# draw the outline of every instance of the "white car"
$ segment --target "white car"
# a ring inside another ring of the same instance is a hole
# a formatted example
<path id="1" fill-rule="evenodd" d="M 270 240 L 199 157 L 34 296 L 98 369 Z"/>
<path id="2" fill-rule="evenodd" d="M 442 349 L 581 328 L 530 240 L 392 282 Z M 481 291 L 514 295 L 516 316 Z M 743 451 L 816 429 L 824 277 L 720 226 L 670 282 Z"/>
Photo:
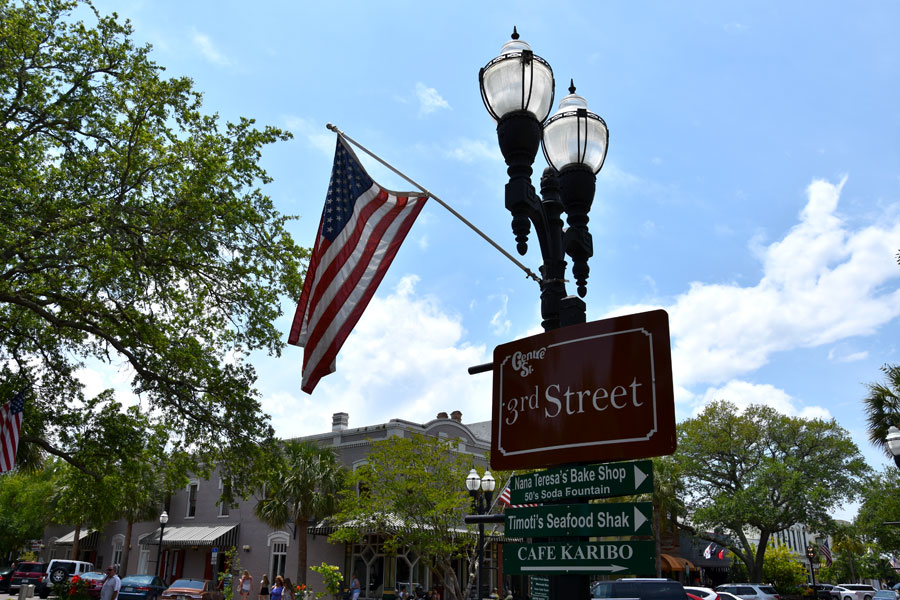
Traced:
<path id="1" fill-rule="evenodd" d="M 831 593 L 832 599 L 843 600 L 872 600 L 875 595 L 877 590 L 872 586 L 867 584 L 854 584 L 849 583 L 845 584 L 840 584 L 831 589 Z"/>
<path id="2" fill-rule="evenodd" d="M 716 592 L 726 592 L 734 595 L 743 600 L 782 600 L 772 585 L 753 583 L 730 583 L 717 586 Z"/>
<path id="3" fill-rule="evenodd" d="M 718 600 L 719 595 L 716 591 L 710 588 L 693 586 L 684 586 L 685 592 L 698 596 L 702 600 Z"/>

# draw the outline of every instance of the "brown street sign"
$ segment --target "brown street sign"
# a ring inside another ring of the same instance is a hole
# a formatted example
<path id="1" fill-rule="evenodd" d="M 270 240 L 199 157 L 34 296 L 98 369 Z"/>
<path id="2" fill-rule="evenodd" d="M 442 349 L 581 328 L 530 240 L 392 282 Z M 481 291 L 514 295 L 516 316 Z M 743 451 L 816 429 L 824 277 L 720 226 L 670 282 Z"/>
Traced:
<path id="1" fill-rule="evenodd" d="M 498 346 L 494 351 L 491 468 L 499 470 L 528 469 L 571 463 L 616 461 L 672 454 L 675 449 L 675 420 L 668 315 L 661 309 L 562 328 Z"/>

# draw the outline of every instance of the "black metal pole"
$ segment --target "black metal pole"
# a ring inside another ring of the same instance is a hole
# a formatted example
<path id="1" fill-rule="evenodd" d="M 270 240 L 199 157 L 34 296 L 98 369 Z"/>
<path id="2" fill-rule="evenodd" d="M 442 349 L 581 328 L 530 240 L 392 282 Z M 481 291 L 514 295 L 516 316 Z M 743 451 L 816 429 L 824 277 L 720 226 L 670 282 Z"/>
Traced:
<path id="1" fill-rule="evenodd" d="M 484 567 L 483 563 L 484 559 L 484 523 L 479 523 L 478 559 L 477 582 L 477 600 L 480 600 L 484 597 L 482 589 L 483 581 L 483 573 Z M 484 514 L 483 510 L 478 513 L 480 514 Z"/>
<path id="2" fill-rule="evenodd" d="M 165 523 L 160 523 L 160 534 L 158 552 L 156 564 L 157 571 L 161 578 L 165 579 L 164 575 L 164 571 L 160 570 L 161 553 L 162 549 L 163 538 Z"/>

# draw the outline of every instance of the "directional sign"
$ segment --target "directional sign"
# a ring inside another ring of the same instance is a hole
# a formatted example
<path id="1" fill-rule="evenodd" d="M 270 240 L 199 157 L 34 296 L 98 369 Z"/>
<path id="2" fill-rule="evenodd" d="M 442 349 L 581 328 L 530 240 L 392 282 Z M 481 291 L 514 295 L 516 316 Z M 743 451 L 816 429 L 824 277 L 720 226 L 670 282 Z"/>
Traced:
<path id="1" fill-rule="evenodd" d="M 652 461 L 648 460 L 621 463 L 608 463 L 585 466 L 565 466 L 522 475 L 513 476 L 510 482 L 510 504 L 542 503 L 546 502 L 584 498 L 604 498 L 653 492 Z"/>
<path id="2" fill-rule="evenodd" d="M 549 578 L 542 576 L 531 576 L 529 578 L 530 596 L 531 600 L 550 600 L 550 583 Z"/>
<path id="3" fill-rule="evenodd" d="M 652 535 L 651 521 L 652 511 L 652 503 L 648 502 L 632 503 L 581 504 L 553 505 L 508 509 L 505 514 L 505 535 L 509 537 L 547 537 L 566 536 L 570 537 L 642 535 Z"/>
<path id="4" fill-rule="evenodd" d="M 576 573 L 602 575 L 628 574 L 641 575 L 652 575 L 656 573 L 654 541 L 627 541 L 623 542 L 556 542 L 521 544 L 504 544 L 503 555 L 503 574 L 545 574 Z"/>
<path id="5" fill-rule="evenodd" d="M 668 315 L 662 309 L 560 328 L 497 346 L 493 354 L 493 397 L 490 465 L 495 471 L 546 467 L 564 464 L 636 459 L 672 454 L 676 446 L 674 400 Z"/>

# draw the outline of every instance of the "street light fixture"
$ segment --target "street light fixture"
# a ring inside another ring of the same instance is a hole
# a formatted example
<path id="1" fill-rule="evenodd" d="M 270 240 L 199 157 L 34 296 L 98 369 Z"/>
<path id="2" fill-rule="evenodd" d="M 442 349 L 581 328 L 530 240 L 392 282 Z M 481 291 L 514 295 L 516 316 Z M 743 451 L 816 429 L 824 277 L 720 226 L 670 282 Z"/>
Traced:
<path id="1" fill-rule="evenodd" d="M 806 555 L 809 561 L 810 570 L 812 581 L 813 596 L 814 600 L 817 599 L 818 596 L 816 588 L 815 573 L 813 561 L 816 555 L 815 549 L 812 544 L 808 544 L 806 550 Z"/>
<path id="2" fill-rule="evenodd" d="M 543 260 L 541 268 L 541 303 L 542 325 L 545 331 L 586 321 L 584 301 L 565 294 L 566 256 L 572 257 L 578 297 L 585 297 L 589 269 L 587 262 L 593 253 L 592 239 L 587 226 L 595 190 L 596 176 L 605 161 L 608 144 L 608 129 L 602 118 L 588 110 L 586 100 L 575 93 L 574 82 L 569 87 L 570 94 L 562 100 L 556 113 L 547 121 L 554 99 L 554 78 L 549 63 L 535 54 L 514 28 L 512 40 L 503 45 L 500 54 L 478 72 L 481 95 L 488 112 L 497 123 L 498 143 L 508 167 L 509 180 L 505 192 L 505 205 L 512 215 L 512 228 L 520 255 L 525 255 L 532 223 L 538 239 Z M 546 160 L 550 166 L 544 172 L 541 181 L 541 195 L 537 194 L 531 180 L 533 161 L 542 142 Z M 564 231 L 562 217 L 564 212 L 568 227 Z"/>
<path id="3" fill-rule="evenodd" d="M 156 567 L 159 572 L 160 570 L 161 553 L 163 541 L 164 528 L 169 518 L 167 513 L 165 510 L 159 515 L 160 531 L 158 554 L 156 563 L 157 567 Z M 160 575 L 165 581 L 165 569 L 162 569 Z"/>
<path id="4" fill-rule="evenodd" d="M 490 511 L 492 497 L 496 482 L 490 472 L 486 471 L 483 477 L 480 477 L 474 467 L 469 473 L 465 481 L 466 487 L 470 494 L 474 511 L 478 515 L 484 515 Z M 483 579 L 484 537 L 484 521 L 478 521 L 479 533 L 477 551 L 478 566 L 476 583 L 478 599 L 485 598 L 482 587 Z"/>
<path id="5" fill-rule="evenodd" d="M 900 469 L 900 430 L 895 426 L 890 426 L 888 430 L 888 434 L 885 439 L 888 448 L 893 456 L 896 465 Z"/>

